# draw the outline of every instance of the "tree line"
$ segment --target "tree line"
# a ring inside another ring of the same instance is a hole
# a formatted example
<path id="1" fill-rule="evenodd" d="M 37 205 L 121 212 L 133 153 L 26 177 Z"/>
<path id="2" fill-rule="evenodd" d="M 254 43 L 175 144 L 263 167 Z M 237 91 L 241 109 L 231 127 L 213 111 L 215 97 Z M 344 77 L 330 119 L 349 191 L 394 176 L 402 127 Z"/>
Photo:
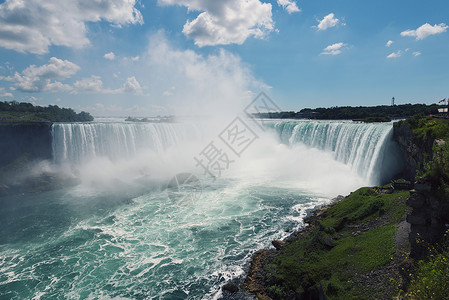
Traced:
<path id="1" fill-rule="evenodd" d="M 313 109 L 309 108 L 305 108 L 297 112 L 291 111 L 263 113 L 256 113 L 255 116 L 261 118 L 300 119 L 304 118 L 311 119 L 334 120 L 371 120 L 388 121 L 391 119 L 404 118 L 420 114 L 428 115 L 433 114 L 438 114 L 438 109 L 442 106 L 435 104 L 428 105 L 424 104 L 402 104 L 404 105 L 382 106 L 378 106 L 366 107 L 362 106 L 354 107 L 349 106 L 325 108 L 319 108 Z"/>
<path id="2" fill-rule="evenodd" d="M 38 120 L 44 120 L 54 122 L 88 122 L 93 121 L 94 118 L 87 112 L 76 113 L 73 109 L 69 108 L 62 108 L 56 105 L 40 106 L 36 106 L 30 103 L 26 102 L 16 102 L 18 101 L 2 102 L 0 100 L 0 112 L 8 114 L 9 113 L 13 114 L 17 120 L 20 120 L 19 115 L 23 115 L 28 117 L 31 115 Z"/>

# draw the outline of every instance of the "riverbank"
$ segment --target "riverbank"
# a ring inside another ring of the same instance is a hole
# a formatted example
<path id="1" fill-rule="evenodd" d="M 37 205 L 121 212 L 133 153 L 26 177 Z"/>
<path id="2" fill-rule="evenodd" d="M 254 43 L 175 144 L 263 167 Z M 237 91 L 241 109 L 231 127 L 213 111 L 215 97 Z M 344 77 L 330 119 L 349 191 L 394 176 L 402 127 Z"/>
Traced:
<path id="1" fill-rule="evenodd" d="M 335 204 L 322 208 L 305 220 L 309 225 L 305 230 L 284 241 L 273 241 L 276 249 L 259 250 L 253 258 L 248 275 L 244 283 L 244 288 L 261 299 L 318 299 L 324 296 L 333 299 L 347 299 L 351 298 L 364 299 L 389 299 L 398 294 L 399 289 L 404 289 L 406 284 L 404 276 L 413 263 L 409 257 L 410 247 L 408 240 L 410 228 L 406 220 L 408 191 L 394 191 L 389 185 L 382 188 L 361 188 Z"/>
<path id="2" fill-rule="evenodd" d="M 397 191 L 388 186 L 380 188 L 361 188 L 330 207 L 322 208 L 305 220 L 309 225 L 305 230 L 285 241 L 272 241 L 276 249 L 258 251 L 253 259 L 243 287 L 261 299 L 445 299 L 449 290 L 449 240 L 447 228 L 449 223 L 448 207 L 449 191 L 449 157 L 448 134 L 449 122 L 444 119 L 439 120 L 416 116 L 408 120 L 396 123 L 394 127 L 394 140 L 398 143 L 405 161 L 405 167 L 401 175 L 412 181 L 418 180 L 413 191 Z"/>

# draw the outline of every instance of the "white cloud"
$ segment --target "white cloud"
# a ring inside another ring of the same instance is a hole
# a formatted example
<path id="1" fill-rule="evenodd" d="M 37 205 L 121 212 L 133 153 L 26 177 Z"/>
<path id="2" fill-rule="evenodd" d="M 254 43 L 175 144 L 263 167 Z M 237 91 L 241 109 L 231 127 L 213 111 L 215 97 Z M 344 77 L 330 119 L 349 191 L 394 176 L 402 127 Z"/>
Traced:
<path id="1" fill-rule="evenodd" d="M 394 58 L 398 58 L 402 56 L 402 51 L 400 50 L 396 51 L 398 52 L 394 52 L 388 55 L 387 58 L 389 59 Z"/>
<path id="2" fill-rule="evenodd" d="M 89 78 L 84 78 L 74 83 L 73 86 L 75 90 L 75 93 L 80 92 L 97 93 L 101 93 L 103 89 L 103 83 L 101 79 L 101 77 L 93 75 Z"/>
<path id="3" fill-rule="evenodd" d="M 13 94 L 5 91 L 5 89 L 0 87 L 0 98 L 12 98 L 13 96 Z"/>
<path id="4" fill-rule="evenodd" d="M 116 57 L 114 53 L 112 52 L 108 52 L 110 53 L 106 53 L 104 56 L 105 59 L 113 61 L 111 60 L 115 60 Z"/>
<path id="5" fill-rule="evenodd" d="M 255 78 L 250 69 L 241 61 L 240 57 L 221 49 L 214 54 L 203 55 L 191 50 L 181 50 L 173 48 L 161 32 L 150 38 L 149 48 L 146 55 L 142 56 L 142 65 L 146 70 L 151 69 L 151 73 L 145 72 L 150 86 L 149 91 L 154 96 L 153 101 L 159 96 L 158 100 L 166 106 L 170 106 L 173 114 L 182 115 L 212 115 L 218 118 L 227 118 L 241 112 L 249 102 L 248 90 L 259 90 L 264 85 Z"/>
<path id="6" fill-rule="evenodd" d="M 291 14 L 296 12 L 300 12 L 300 10 L 297 5 L 295 1 L 287 0 L 277 0 L 278 5 L 282 6 L 285 10 L 286 9 L 289 14 Z"/>
<path id="7" fill-rule="evenodd" d="M 39 67 L 32 65 L 25 69 L 21 74 L 17 72 L 12 76 L 6 78 L 7 81 L 15 82 L 15 86 L 18 90 L 26 92 L 52 92 L 69 91 L 72 89 L 69 85 L 61 83 L 60 81 L 69 78 L 74 74 L 80 70 L 79 66 L 67 60 L 59 59 L 55 57 L 51 57 L 48 64 Z"/>
<path id="8" fill-rule="evenodd" d="M 337 43 L 330 45 L 323 49 L 323 52 L 320 54 L 327 55 L 337 55 L 342 53 L 342 49 L 347 46 L 345 43 L 339 42 L 341 43 Z"/>
<path id="9" fill-rule="evenodd" d="M 386 47 L 390 47 L 394 42 L 395 41 L 390 40 L 386 43 Z"/>
<path id="10" fill-rule="evenodd" d="M 413 55 L 416 57 L 421 55 L 422 53 L 419 51 L 415 51 L 417 52 L 413 52 Z"/>
<path id="11" fill-rule="evenodd" d="M 318 19 L 319 23 L 316 27 L 318 31 L 322 31 L 336 26 L 340 23 L 341 23 L 339 19 L 335 17 L 334 13 L 330 13 L 330 14 L 324 17 L 321 21 L 319 20 Z M 345 25 L 344 23 L 341 25 Z"/>
<path id="12" fill-rule="evenodd" d="M 39 0 L 7 0 L 0 5 L 0 47 L 22 52 L 29 52 L 39 54 L 48 53 L 48 47 L 52 45 L 81 48 L 91 43 L 86 35 L 87 31 L 87 22 L 93 22 L 106 21 L 118 26 L 129 24 L 143 24 L 141 12 L 135 8 L 136 0 L 61 0 L 57 1 Z"/>
<path id="13" fill-rule="evenodd" d="M 73 84 L 73 93 L 86 93 L 109 94 L 134 93 L 139 95 L 142 94 L 142 88 L 137 80 L 134 76 L 127 78 L 125 82 L 121 88 L 113 89 L 107 89 L 103 87 L 103 82 L 100 76 L 93 75 L 88 78 L 84 78 L 78 81 Z"/>
<path id="14" fill-rule="evenodd" d="M 136 76 L 133 76 L 128 78 L 127 79 L 123 87 L 123 91 L 129 93 L 133 92 L 131 93 L 141 94 L 142 90 L 142 88 L 140 84 L 135 77 Z"/>
<path id="15" fill-rule="evenodd" d="M 140 57 L 138 56 L 134 56 L 136 57 L 131 57 L 131 61 L 139 61 Z"/>
<path id="16" fill-rule="evenodd" d="M 269 33 L 274 30 L 274 23 L 272 19 L 272 8 L 271 4 L 262 2 L 258 0 L 222 0 L 218 1 L 202 0 L 158 0 L 159 4 L 166 5 L 181 5 L 187 7 L 188 10 L 201 12 L 193 21 L 187 20 L 183 28 L 183 33 L 188 37 L 193 39 L 196 45 L 200 47 L 207 46 L 234 44 L 243 44 L 248 37 L 263 38 Z"/>
<path id="17" fill-rule="evenodd" d="M 431 26 L 431 25 L 427 23 L 414 30 L 408 30 L 401 32 L 401 36 L 417 37 L 416 38 L 417 40 L 421 40 L 429 36 L 438 34 L 446 32 L 448 27 L 446 24 L 442 23 L 438 25 Z"/>

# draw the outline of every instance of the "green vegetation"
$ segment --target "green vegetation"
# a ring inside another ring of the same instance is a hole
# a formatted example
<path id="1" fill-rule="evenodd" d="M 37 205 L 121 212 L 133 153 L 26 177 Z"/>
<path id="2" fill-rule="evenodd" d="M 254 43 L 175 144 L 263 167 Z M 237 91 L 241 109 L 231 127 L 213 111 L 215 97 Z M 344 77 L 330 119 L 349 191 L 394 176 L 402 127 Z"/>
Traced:
<path id="1" fill-rule="evenodd" d="M 415 137 L 422 141 L 428 139 L 433 139 L 431 140 L 439 139 L 443 139 L 445 140 L 449 138 L 449 119 L 425 117 L 422 113 L 411 118 L 399 122 L 398 126 L 405 124 L 409 125 Z"/>
<path id="2" fill-rule="evenodd" d="M 84 112 L 76 113 L 73 109 L 67 108 L 61 108 L 55 105 L 50 105 L 46 107 L 32 105 L 31 103 L 13 101 L 11 102 L 0 102 L 0 123 L 6 123 L 19 122 L 23 123 L 30 122 L 44 122 L 48 121 L 53 122 L 86 122 L 93 121 L 93 117 L 88 113 Z"/>
<path id="3" fill-rule="evenodd" d="M 265 118 L 296 119 L 305 118 L 329 120 L 360 120 L 366 122 L 385 122 L 391 119 L 396 118 L 396 119 L 409 117 L 419 114 L 429 115 L 430 114 L 437 114 L 440 106 L 436 104 L 429 105 L 423 104 L 403 104 L 405 105 L 365 107 L 360 106 L 358 107 L 342 107 L 320 108 L 313 109 L 305 108 L 298 112 L 289 111 L 287 112 L 265 113 L 259 113 L 255 114 L 256 117 Z"/>
<path id="4" fill-rule="evenodd" d="M 139 119 L 137 118 L 133 118 L 129 116 L 125 119 L 125 121 L 132 122 L 149 122 L 148 118 L 143 118 Z"/>
<path id="5" fill-rule="evenodd" d="M 396 225 L 404 215 L 406 205 L 405 201 L 410 192 L 404 191 L 388 194 L 382 193 L 389 190 L 389 185 L 380 189 L 362 188 L 326 210 L 311 229 L 305 234 L 288 242 L 283 251 L 277 251 L 269 258 L 270 262 L 264 266 L 264 272 L 268 274 L 266 279 L 269 283 L 266 291 L 269 296 L 275 299 L 288 299 L 288 295 L 299 293 L 315 293 L 320 287 L 329 299 L 349 299 L 354 298 L 361 299 L 382 297 L 381 291 L 372 291 L 371 297 L 367 296 L 367 290 L 360 282 L 356 282 L 357 276 L 361 276 L 389 263 L 396 251 L 395 240 Z"/>
<path id="6" fill-rule="evenodd" d="M 392 118 L 383 116 L 384 117 L 368 117 L 360 119 L 353 119 L 353 121 L 363 122 L 367 123 L 378 122 L 391 122 L 391 119 Z"/>
<path id="7" fill-rule="evenodd" d="M 416 144 L 425 149 L 427 144 L 430 154 L 424 156 L 424 160 L 421 164 L 420 168 L 417 173 L 419 178 L 420 177 L 431 182 L 432 186 L 440 195 L 440 199 L 449 199 L 449 144 L 445 141 L 449 141 L 449 119 L 426 117 L 421 116 L 423 115 L 417 115 L 412 118 L 398 122 L 397 126 L 408 125 L 412 131 Z"/>
<path id="8" fill-rule="evenodd" d="M 412 299 L 428 300 L 429 299 L 447 299 L 449 292 L 449 252 L 447 232 L 446 231 L 444 242 L 440 245 L 435 246 L 427 245 L 428 254 L 429 254 L 426 260 L 420 260 L 416 271 L 412 279 L 407 293 L 405 298 Z"/>

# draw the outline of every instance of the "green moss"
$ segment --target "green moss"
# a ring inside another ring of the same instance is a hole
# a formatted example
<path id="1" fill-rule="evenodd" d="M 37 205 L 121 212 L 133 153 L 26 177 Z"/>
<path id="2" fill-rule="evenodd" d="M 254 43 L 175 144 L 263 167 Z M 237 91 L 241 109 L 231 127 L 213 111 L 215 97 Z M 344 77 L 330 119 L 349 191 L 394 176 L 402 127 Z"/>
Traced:
<path id="1" fill-rule="evenodd" d="M 278 284 L 275 286 L 295 291 L 316 289 L 320 282 L 326 295 L 330 299 L 359 299 L 365 297 L 366 293 L 361 293 L 361 289 L 355 288 L 351 278 L 356 274 L 364 274 L 388 263 L 395 252 L 394 236 L 397 229 L 396 224 L 404 214 L 405 208 L 405 201 L 409 194 L 407 191 L 390 194 L 378 194 L 378 190 L 371 188 L 361 188 L 330 208 L 325 212 L 324 217 L 311 231 L 299 239 L 292 240 L 282 251 L 275 253 L 270 263 L 264 267 L 268 278 Z M 388 221 L 382 226 L 373 228 L 367 231 L 359 230 L 361 226 L 381 215 Z M 271 295 L 279 300 L 279 290 L 273 289 Z M 329 239 L 335 245 L 329 245 Z"/>

